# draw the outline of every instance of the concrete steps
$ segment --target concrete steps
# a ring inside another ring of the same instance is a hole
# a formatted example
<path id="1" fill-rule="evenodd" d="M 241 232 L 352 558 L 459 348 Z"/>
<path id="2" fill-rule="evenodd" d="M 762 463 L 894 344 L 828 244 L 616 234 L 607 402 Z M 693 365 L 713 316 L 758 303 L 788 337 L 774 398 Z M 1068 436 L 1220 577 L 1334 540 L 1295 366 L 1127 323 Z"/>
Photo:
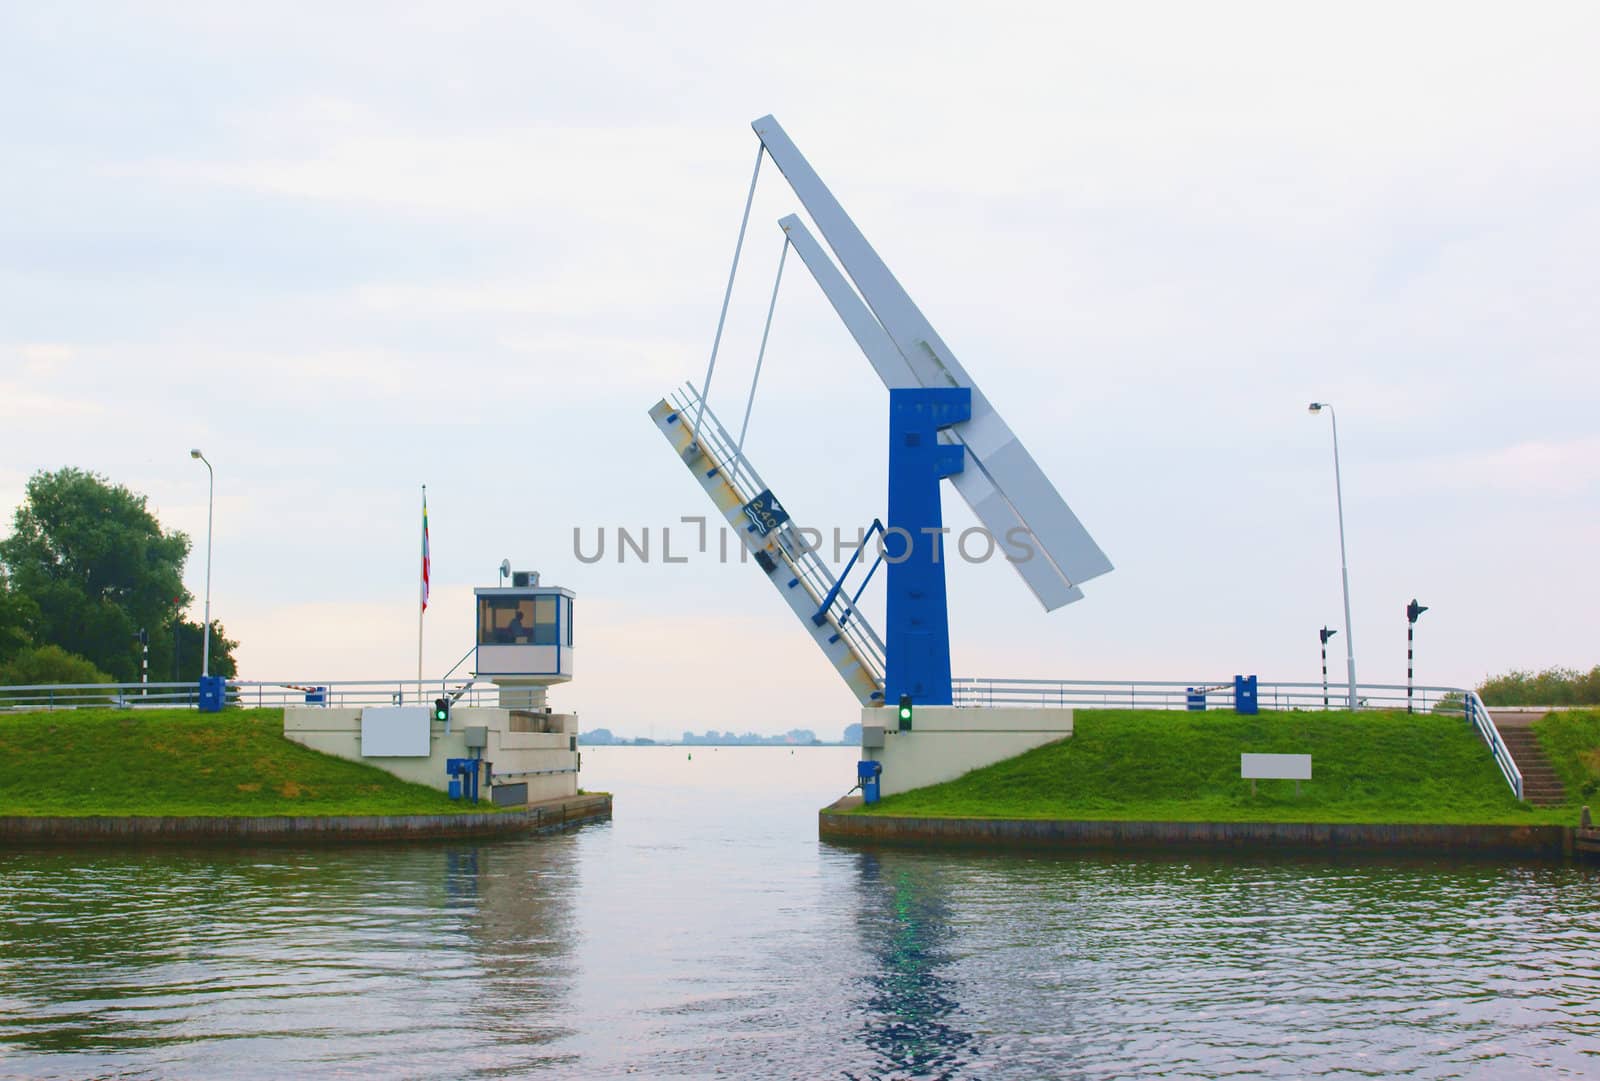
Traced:
<path id="1" fill-rule="evenodd" d="M 1500 735 L 1523 777 L 1523 795 L 1526 802 L 1542 806 L 1560 805 L 1568 802 L 1565 789 L 1539 743 L 1532 727 L 1533 722 L 1545 715 L 1541 712 L 1521 711 L 1491 711 L 1491 716 Z"/>

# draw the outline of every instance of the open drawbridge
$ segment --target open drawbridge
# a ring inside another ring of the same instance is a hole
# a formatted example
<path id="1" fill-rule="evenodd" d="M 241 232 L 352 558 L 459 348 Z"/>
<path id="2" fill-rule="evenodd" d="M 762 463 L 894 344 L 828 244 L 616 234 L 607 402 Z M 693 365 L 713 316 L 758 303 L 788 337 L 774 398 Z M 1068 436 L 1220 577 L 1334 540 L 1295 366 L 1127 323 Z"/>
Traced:
<path id="1" fill-rule="evenodd" d="M 799 533 L 796 525 L 694 389 L 687 386 L 667 400 L 659 401 L 650 411 L 651 418 L 673 446 L 761 570 L 784 599 L 864 707 L 884 704 L 885 650 L 882 640 L 853 604 L 866 582 L 847 598 L 841 582 Z"/>
<path id="2" fill-rule="evenodd" d="M 651 417 L 863 706 L 953 704 L 940 487 L 947 478 L 1047 612 L 1082 598 L 1081 584 L 1113 567 L 1053 485 L 773 116 L 751 124 L 760 143 L 704 382 L 698 393 L 690 386 L 651 408 Z M 787 255 L 792 246 L 889 392 L 888 495 L 885 517 L 872 523 L 841 575 L 835 576 L 745 458 L 743 448 Z M 784 240 L 739 437 L 731 437 L 706 406 L 762 162 L 770 156 L 832 252 L 831 257 L 796 214 L 778 221 Z M 877 567 L 886 564 L 885 635 L 880 638 L 856 607 Z M 875 534 L 877 554 L 852 594 L 843 585 Z"/>

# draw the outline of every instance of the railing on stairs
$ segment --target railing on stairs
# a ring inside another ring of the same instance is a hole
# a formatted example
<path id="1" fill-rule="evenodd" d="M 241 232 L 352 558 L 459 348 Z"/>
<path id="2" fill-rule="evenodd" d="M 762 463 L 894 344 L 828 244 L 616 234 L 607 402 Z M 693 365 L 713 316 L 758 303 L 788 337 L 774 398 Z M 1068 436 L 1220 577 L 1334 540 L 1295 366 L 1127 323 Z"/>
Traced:
<path id="1" fill-rule="evenodd" d="M 839 587 L 838 578 L 802 535 L 796 523 L 791 518 L 772 533 L 783 559 L 811 600 L 813 612 L 808 614 L 817 627 L 826 624 L 848 645 L 878 689 L 880 700 L 885 670 L 885 648 L 882 639 L 860 611 L 855 609 L 847 592 Z M 692 385 L 686 385 L 669 399 L 680 415 L 680 422 L 690 428 L 689 418 L 699 418 L 699 430 L 691 432 L 700 449 L 713 461 L 742 504 L 748 504 L 755 496 L 770 489 L 742 452 L 709 406 L 703 406 L 699 395 Z"/>
<path id="2" fill-rule="evenodd" d="M 1524 798 L 1524 784 L 1520 770 L 1505 744 L 1489 711 L 1475 691 L 1465 691 L 1464 696 L 1464 712 L 1469 722 L 1488 745 L 1501 772 L 1519 800 Z"/>

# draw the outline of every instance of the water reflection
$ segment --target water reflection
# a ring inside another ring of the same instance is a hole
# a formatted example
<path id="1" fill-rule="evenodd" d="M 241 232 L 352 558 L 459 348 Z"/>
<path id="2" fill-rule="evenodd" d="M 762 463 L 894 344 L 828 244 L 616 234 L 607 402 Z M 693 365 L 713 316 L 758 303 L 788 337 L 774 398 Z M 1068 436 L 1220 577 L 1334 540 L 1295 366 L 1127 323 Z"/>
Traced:
<path id="1" fill-rule="evenodd" d="M 618 792 L 618 820 L 568 835 L 468 844 L 128 853 L 0 852 L 0 1078 L 554 1077 L 559 1078 L 970 1078 L 1256 1077 L 1590 1078 L 1600 1057 L 1600 875 L 1593 869 L 1387 862 L 1091 855 L 985 856 L 964 852 L 872 851 L 818 844 L 814 812 L 852 771 L 852 750 L 726 749 L 689 760 L 681 749 L 606 749 L 588 783 Z"/>
<path id="2" fill-rule="evenodd" d="M 442 843 L 398 848 L 151 851 L 138 853 L 14 853 L 0 857 L 0 1076 L 46 1077 L 170 1075 L 180 1062 L 191 1076 L 273 1077 L 307 1067 L 344 1065 L 390 1054 L 447 1072 L 492 1031 L 496 1060 L 523 1067 L 543 1062 L 539 1047 L 570 1032 L 550 1006 L 566 998 L 571 977 L 572 875 L 550 873 L 551 848 L 526 842 L 482 847 Z"/>
<path id="3" fill-rule="evenodd" d="M 952 1022 L 960 1013 L 956 981 L 943 971 L 951 959 L 946 949 L 953 935 L 943 880 L 938 868 L 907 854 L 862 852 L 856 858 L 857 926 L 868 970 L 861 978 L 867 1016 L 862 1041 L 878 1055 L 880 1068 L 893 1075 L 944 1079 L 954 1077 L 964 1064 L 963 1052 L 973 1043 L 972 1034 Z"/>

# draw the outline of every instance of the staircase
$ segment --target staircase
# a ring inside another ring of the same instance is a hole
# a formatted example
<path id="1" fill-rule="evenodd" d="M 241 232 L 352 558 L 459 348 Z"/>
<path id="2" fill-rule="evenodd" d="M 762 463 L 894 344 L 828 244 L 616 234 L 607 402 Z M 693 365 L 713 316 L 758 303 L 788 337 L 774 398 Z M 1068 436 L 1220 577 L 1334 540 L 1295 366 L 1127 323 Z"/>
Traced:
<path id="1" fill-rule="evenodd" d="M 772 583 L 864 707 L 884 705 L 885 656 L 882 639 L 854 606 L 854 600 L 791 519 L 760 533 L 752 515 L 756 497 L 765 497 L 769 508 L 781 508 L 768 487 L 741 452 L 737 444 L 692 387 L 687 386 L 670 400 L 661 400 L 649 414 L 731 528 L 753 555 L 752 564 Z"/>
<path id="2" fill-rule="evenodd" d="M 1511 711 L 1493 710 L 1491 714 L 1494 724 L 1523 777 L 1523 798 L 1534 805 L 1547 806 L 1561 805 L 1567 802 L 1565 789 L 1539 743 L 1532 724 L 1546 714 L 1542 711 Z"/>

